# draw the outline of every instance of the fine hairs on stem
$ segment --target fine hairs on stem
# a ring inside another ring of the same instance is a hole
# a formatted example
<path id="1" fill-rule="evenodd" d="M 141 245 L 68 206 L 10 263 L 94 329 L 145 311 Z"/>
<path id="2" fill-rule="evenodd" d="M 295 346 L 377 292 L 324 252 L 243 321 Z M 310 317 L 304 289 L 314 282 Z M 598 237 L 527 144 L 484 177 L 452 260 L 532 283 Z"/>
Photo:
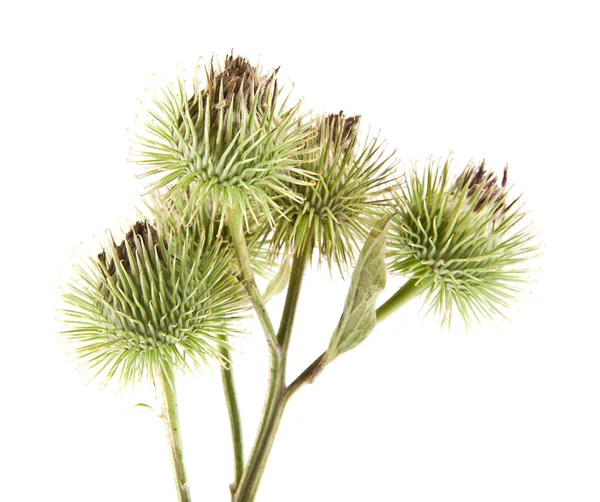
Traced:
<path id="1" fill-rule="evenodd" d="M 315 116 L 307 112 L 277 80 L 278 70 L 267 71 L 234 54 L 199 67 L 191 84 L 181 80 L 158 93 L 148 110 L 143 133 L 136 135 L 132 150 L 142 175 L 151 179 L 144 212 L 120 240 L 109 233 L 102 249 L 78 265 L 65 288 L 61 310 L 65 327 L 62 333 L 77 357 L 101 379 L 128 386 L 145 380 L 158 383 L 178 502 L 202 499 L 202 485 L 192 483 L 198 474 L 186 470 L 176 390 L 178 375 L 218 365 L 230 424 L 233 463 L 229 492 L 232 502 L 254 502 L 287 404 L 304 384 L 313 382 L 339 356 L 358 347 L 380 324 L 413 298 L 424 302 L 427 311 L 447 326 L 458 314 L 467 324 L 505 314 L 531 276 L 530 260 L 540 249 L 520 198 L 512 194 L 506 167 L 501 175 L 488 169 L 483 159 L 455 171 L 451 159 L 402 172 L 385 142 L 360 130 L 360 116 L 347 116 L 343 111 Z M 290 381 L 286 376 L 291 337 L 303 337 L 292 332 L 306 272 L 315 261 L 339 270 L 348 287 L 335 331 L 323 335 L 323 353 Z M 262 336 L 269 354 L 269 378 L 258 428 L 253 438 L 242 437 L 243 411 L 239 404 L 230 344 L 239 336 Z M 278 328 L 273 323 L 266 306 L 269 299 L 285 290 L 286 297 Z M 390 274 L 402 276 L 404 285 L 386 299 L 380 298 Z M 247 334 L 241 326 L 248 315 L 257 316 L 263 333 Z M 257 276 L 270 281 L 264 293 L 258 289 Z"/>

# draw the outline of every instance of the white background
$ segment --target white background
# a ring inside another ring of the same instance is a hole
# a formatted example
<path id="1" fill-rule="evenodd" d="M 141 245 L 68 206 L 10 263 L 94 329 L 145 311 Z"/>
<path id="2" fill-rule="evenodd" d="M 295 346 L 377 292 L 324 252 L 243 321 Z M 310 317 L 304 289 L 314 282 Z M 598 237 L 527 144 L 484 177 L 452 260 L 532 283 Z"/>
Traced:
<path id="1" fill-rule="evenodd" d="M 129 136 L 145 92 L 161 73 L 170 76 L 213 53 L 238 52 L 290 76 L 309 109 L 363 115 L 363 125 L 380 132 L 404 163 L 454 153 L 457 167 L 472 157 L 499 171 L 508 161 L 511 180 L 521 192 L 546 246 L 537 281 L 504 321 L 470 329 L 440 330 L 436 319 L 422 319 L 415 301 L 379 328 L 361 347 L 337 360 L 314 385 L 301 390 L 289 404 L 261 486 L 258 501 L 528 501 L 600 501 L 600 331 L 598 327 L 598 147 L 600 115 L 596 2 L 327 2 L 197 2 L 14 2 L 1 7 L 1 196 L 2 320 L 0 354 L 0 501 L 176 501 L 162 424 L 148 409 L 131 408 L 138 401 L 152 402 L 152 389 L 140 388 L 121 392 L 92 383 L 69 360 L 56 335 L 54 294 L 82 241 L 86 247 L 108 227 L 116 233 L 132 221 L 131 207 L 145 186 L 127 160 Z M 186 458 L 195 501 L 227 501 L 232 469 L 226 414 L 217 370 L 207 370 L 205 375 L 179 381 Z M 296 374 L 325 348 L 343 303 L 346 286 L 317 270 L 307 278 L 291 349 L 290 374 Z M 247 442 L 252 438 L 262 403 L 267 366 L 266 347 L 259 330 L 237 344 L 236 366 Z M 279 297 L 271 305 L 275 317 L 283 300 Z"/>

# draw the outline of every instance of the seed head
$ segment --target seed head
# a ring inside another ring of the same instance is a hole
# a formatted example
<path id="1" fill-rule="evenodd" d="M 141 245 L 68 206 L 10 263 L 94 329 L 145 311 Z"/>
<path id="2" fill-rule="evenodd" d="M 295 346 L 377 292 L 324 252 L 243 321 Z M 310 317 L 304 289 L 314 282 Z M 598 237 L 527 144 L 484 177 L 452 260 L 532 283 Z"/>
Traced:
<path id="1" fill-rule="evenodd" d="M 517 198 L 510 201 L 506 168 L 500 183 L 495 174 L 486 171 L 484 162 L 477 166 L 469 165 L 453 182 L 450 178 L 449 160 L 441 167 L 428 166 L 422 175 L 414 170 L 407 175 L 406 183 L 401 189 L 396 201 L 397 214 L 390 231 L 388 250 L 390 271 L 417 280 L 417 285 L 425 289 L 429 310 L 440 314 L 444 322 L 449 323 L 454 309 L 458 311 L 468 324 L 472 318 L 490 317 L 503 311 L 519 290 L 519 284 L 528 280 L 531 271 L 524 266 L 530 258 L 537 253 L 530 227 L 524 224 L 525 213 Z"/>
<path id="2" fill-rule="evenodd" d="M 167 243 L 160 230 L 141 220 L 135 224 L 118 246 L 112 239 L 96 259 L 90 259 L 87 265 L 77 268 L 77 278 L 68 287 L 64 297 L 68 306 L 64 311 L 66 327 L 63 334 L 74 346 L 79 359 L 107 379 L 115 377 L 124 384 L 155 376 L 160 369 L 165 369 L 169 375 L 176 369 L 186 369 L 196 367 L 213 359 L 223 362 L 218 347 L 226 342 L 226 334 L 238 332 L 235 325 L 244 310 L 244 292 L 231 267 L 232 260 L 227 251 L 220 248 L 219 242 L 210 242 L 203 237 L 193 239 L 185 232 Z"/>
<path id="3" fill-rule="evenodd" d="M 144 174 L 155 178 L 152 190 L 168 187 L 168 195 L 177 198 L 188 192 L 189 200 L 203 203 L 209 198 L 215 208 L 235 207 L 256 220 L 263 213 L 272 220 L 272 210 L 279 211 L 278 198 L 300 200 L 298 194 L 289 186 L 312 182 L 298 163 L 298 151 L 305 146 L 308 130 L 299 120 L 299 104 L 288 107 L 277 84 L 277 70 L 265 75 L 242 57 L 227 56 L 222 68 L 212 60 L 205 70 L 205 79 L 195 76 L 191 93 L 180 79 L 176 90 L 165 88 L 162 97 L 155 99 L 146 124 L 146 135 L 138 139 L 135 151 L 139 157 L 138 163 L 148 169 Z"/>
<path id="4" fill-rule="evenodd" d="M 275 252 L 303 252 L 317 248 L 330 267 L 336 262 L 342 271 L 348 266 L 357 251 L 358 245 L 368 234 L 374 221 L 384 212 L 388 202 L 385 197 L 389 190 L 394 165 L 390 160 L 391 156 L 384 155 L 383 146 L 376 138 L 367 140 L 364 145 L 359 145 L 358 134 L 359 116 L 347 117 L 342 112 L 314 119 L 312 126 L 313 131 L 302 166 L 319 177 L 315 185 L 296 186 L 299 198 L 286 200 L 282 215 L 278 217 L 272 239 L 272 247 Z"/>

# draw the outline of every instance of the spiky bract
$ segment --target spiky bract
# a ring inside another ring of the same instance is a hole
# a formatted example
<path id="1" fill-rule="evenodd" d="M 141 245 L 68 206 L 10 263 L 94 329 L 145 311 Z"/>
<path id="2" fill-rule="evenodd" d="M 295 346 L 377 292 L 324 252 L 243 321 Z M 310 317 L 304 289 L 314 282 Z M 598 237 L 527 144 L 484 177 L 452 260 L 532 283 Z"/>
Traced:
<path id="1" fill-rule="evenodd" d="M 397 215 L 390 231 L 389 244 L 389 263 L 391 271 L 417 281 L 417 286 L 424 289 L 430 310 L 440 315 L 445 323 L 450 323 L 453 311 L 457 310 L 467 322 L 500 313 L 519 290 L 519 284 L 527 280 L 530 273 L 524 263 L 537 252 L 529 226 L 523 224 L 525 214 L 517 199 L 510 201 L 505 169 L 503 180 L 499 182 L 494 174 L 486 172 L 483 162 L 479 167 L 470 164 L 454 182 L 450 177 L 450 162 L 446 161 L 442 166 L 429 164 L 422 175 L 413 169 L 409 174 L 397 198 Z"/>
<path id="2" fill-rule="evenodd" d="M 174 238 L 185 232 L 187 239 L 194 241 L 205 239 L 210 243 L 217 241 L 221 241 L 221 248 L 229 253 L 233 253 L 233 247 L 228 226 L 223 227 L 224 219 L 219 211 L 215 211 L 214 205 L 207 199 L 202 205 L 197 201 L 190 200 L 189 190 L 179 198 L 164 197 L 159 194 L 150 194 L 149 201 L 146 207 L 155 220 Z M 273 274 L 273 264 L 268 254 L 268 247 L 259 231 L 259 225 L 252 220 L 248 220 L 245 237 L 252 259 L 252 268 L 254 273 L 264 278 L 271 278 Z M 237 260 L 232 256 L 232 266 L 237 272 L 239 268 Z"/>
<path id="3" fill-rule="evenodd" d="M 241 57 L 228 56 L 221 70 L 212 61 L 206 69 L 206 77 L 203 87 L 199 78 L 194 78 L 192 92 L 188 92 L 185 83 L 179 79 L 177 87 L 164 89 L 162 97 L 154 100 L 155 108 L 149 112 L 145 137 L 138 137 L 136 153 L 141 156 L 139 163 L 147 168 L 146 175 L 156 177 L 153 189 L 168 187 L 170 197 L 179 197 L 188 190 L 191 200 L 203 203 L 208 197 L 220 214 L 225 214 L 221 208 L 234 207 L 242 212 L 246 221 L 249 215 L 256 220 L 261 212 L 271 219 L 273 210 L 278 211 L 278 198 L 300 200 L 299 196 L 289 185 L 311 183 L 304 170 L 298 165 L 298 153 L 304 146 L 308 132 L 299 119 L 299 104 L 289 107 L 277 84 L 276 71 L 266 76 Z"/>
<path id="4" fill-rule="evenodd" d="M 77 268 L 78 278 L 70 284 L 64 296 L 68 307 L 64 310 L 66 327 L 62 334 L 74 344 L 77 357 L 108 380 L 115 377 L 122 383 L 134 382 L 147 377 L 153 378 L 160 369 L 171 375 L 173 370 L 198 367 L 212 359 L 222 360 L 218 347 L 225 343 L 226 335 L 237 332 L 236 324 L 244 310 L 244 293 L 231 268 L 231 259 L 217 241 L 211 243 L 203 237 L 192 239 L 184 233 L 168 243 L 161 233 L 146 222 L 138 222 L 127 234 L 125 240 L 118 245 L 112 241 L 97 259 L 90 259 L 88 264 Z"/>
<path id="5" fill-rule="evenodd" d="M 394 166 L 390 156 L 384 154 L 383 145 L 377 138 L 367 139 L 363 145 L 359 145 L 358 134 L 359 116 L 346 117 L 341 113 L 318 117 L 313 122 L 313 131 L 305 156 L 303 166 L 319 177 L 316 185 L 296 187 L 296 191 L 304 201 L 288 200 L 283 209 L 283 215 L 278 218 L 272 238 L 272 248 L 278 252 L 282 251 L 300 253 L 317 246 L 320 257 L 325 259 L 330 268 L 334 263 L 343 271 L 353 259 L 359 244 L 368 234 L 373 224 L 383 213 L 389 201 L 384 196 L 389 190 Z"/>

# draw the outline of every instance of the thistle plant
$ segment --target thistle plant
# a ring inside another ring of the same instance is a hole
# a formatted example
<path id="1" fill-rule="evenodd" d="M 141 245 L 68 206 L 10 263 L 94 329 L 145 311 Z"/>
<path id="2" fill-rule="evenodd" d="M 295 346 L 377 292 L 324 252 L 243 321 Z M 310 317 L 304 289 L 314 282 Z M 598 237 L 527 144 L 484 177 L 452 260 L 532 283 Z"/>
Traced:
<path id="1" fill-rule="evenodd" d="M 446 325 L 457 311 L 468 323 L 504 314 L 530 276 L 529 259 L 537 253 L 535 240 L 519 197 L 512 196 L 505 169 L 501 178 L 481 164 L 470 164 L 455 176 L 449 162 L 403 173 L 381 140 L 361 136 L 359 117 L 341 113 L 312 117 L 279 88 L 276 70 L 266 74 L 243 58 L 230 55 L 221 65 L 213 61 L 197 72 L 189 90 L 185 80 L 164 89 L 149 110 L 144 134 L 137 135 L 135 148 L 142 175 L 152 177 L 146 220 L 135 223 L 118 245 L 110 236 L 103 250 L 75 269 L 75 279 L 65 288 L 64 335 L 78 357 L 100 377 L 127 385 L 146 379 L 159 385 L 163 404 L 163 416 L 172 455 L 178 497 L 181 502 L 192 500 L 185 467 L 175 388 L 177 374 L 212 366 L 220 368 L 230 421 L 235 469 L 229 490 L 233 502 L 255 501 L 259 484 L 288 401 L 305 384 L 311 382 L 340 355 L 359 346 L 379 324 L 412 298 L 421 297 L 427 311 L 438 314 Z M 320 356 L 291 381 L 286 372 L 291 335 L 305 272 L 315 258 L 351 277 L 338 324 Z M 260 322 L 270 355 L 269 383 L 258 431 L 246 456 L 231 356 L 232 337 L 241 337 L 243 317 L 251 307 Z M 279 326 L 275 329 L 266 305 L 268 298 L 285 288 L 286 296 Z M 378 301 L 389 273 L 404 277 L 405 284 L 384 302 Z M 265 293 L 258 288 L 254 275 L 278 269 Z"/>
<path id="2" fill-rule="evenodd" d="M 177 484 L 181 500 L 190 500 L 186 473 L 184 467 L 175 389 L 175 374 L 179 371 L 193 370 L 213 360 L 224 365 L 229 335 L 238 332 L 237 322 L 245 309 L 243 289 L 236 277 L 231 255 L 216 242 L 209 243 L 204 235 L 194 235 L 185 230 L 170 245 L 165 236 L 147 222 L 138 220 L 118 246 L 111 238 L 106 249 L 77 269 L 77 276 L 63 296 L 68 307 L 63 310 L 67 327 L 62 333 L 73 346 L 78 358 L 106 380 L 115 378 L 124 385 L 147 379 L 160 385 L 163 398 L 163 414 L 172 452 Z"/>

